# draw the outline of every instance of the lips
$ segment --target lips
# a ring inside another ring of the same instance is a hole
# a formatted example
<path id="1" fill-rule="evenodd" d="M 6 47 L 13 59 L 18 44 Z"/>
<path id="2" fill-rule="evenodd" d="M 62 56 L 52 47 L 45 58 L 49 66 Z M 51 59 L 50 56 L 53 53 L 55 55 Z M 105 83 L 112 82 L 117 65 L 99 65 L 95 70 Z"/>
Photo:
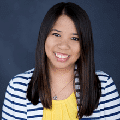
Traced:
<path id="1" fill-rule="evenodd" d="M 67 55 L 69 57 L 63 58 L 57 57 L 55 53 L 53 52 L 55 56 L 56 57 L 58 62 L 65 62 L 69 60 L 70 56 L 69 54 L 69 56 Z M 58 54 L 58 53 L 57 52 L 57 54 Z M 65 55 L 66 55 L 66 54 L 65 53 Z"/>

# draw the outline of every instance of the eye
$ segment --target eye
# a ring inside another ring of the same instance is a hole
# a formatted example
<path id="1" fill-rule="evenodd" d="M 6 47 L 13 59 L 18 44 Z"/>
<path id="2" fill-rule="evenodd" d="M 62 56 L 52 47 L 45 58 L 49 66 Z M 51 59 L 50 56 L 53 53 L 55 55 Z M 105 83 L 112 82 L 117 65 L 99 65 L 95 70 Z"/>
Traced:
<path id="1" fill-rule="evenodd" d="M 58 34 L 56 33 L 51 34 L 54 35 L 57 37 L 59 37 L 60 36 L 60 37 L 62 36 Z M 76 41 L 79 41 L 79 38 L 73 37 L 74 38 L 70 38 Z"/>
<path id="2" fill-rule="evenodd" d="M 79 38 L 76 38 L 74 37 L 70 39 L 72 39 L 78 41 L 79 41 Z"/>
<path id="3" fill-rule="evenodd" d="M 54 35 L 57 37 L 62 36 L 56 33 L 51 34 Z"/>

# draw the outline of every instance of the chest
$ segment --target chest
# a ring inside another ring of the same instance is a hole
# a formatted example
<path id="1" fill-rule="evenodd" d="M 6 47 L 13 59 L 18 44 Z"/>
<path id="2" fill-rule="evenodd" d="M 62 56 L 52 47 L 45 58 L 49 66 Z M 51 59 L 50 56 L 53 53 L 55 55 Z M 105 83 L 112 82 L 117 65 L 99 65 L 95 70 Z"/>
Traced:
<path id="1" fill-rule="evenodd" d="M 57 89 L 57 88 L 53 90 L 51 90 L 52 101 L 53 99 L 54 101 L 53 97 L 57 96 L 57 100 L 62 100 L 66 99 L 74 92 L 73 85 L 70 85 L 68 86 L 63 89 Z"/>

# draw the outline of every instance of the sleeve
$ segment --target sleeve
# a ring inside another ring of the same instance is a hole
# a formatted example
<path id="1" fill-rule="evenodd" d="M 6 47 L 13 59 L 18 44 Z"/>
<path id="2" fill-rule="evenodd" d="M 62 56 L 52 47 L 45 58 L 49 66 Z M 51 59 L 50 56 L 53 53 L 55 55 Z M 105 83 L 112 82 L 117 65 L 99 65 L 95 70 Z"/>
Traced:
<path id="1" fill-rule="evenodd" d="M 105 116 L 106 120 L 120 120 L 120 99 L 119 94 L 117 90 L 116 85 L 115 85 L 113 80 L 112 77 L 109 76 L 107 80 L 107 83 L 105 89 L 105 97 L 104 95 L 105 99 L 105 106 L 104 110 L 105 112 Z"/>
<path id="2" fill-rule="evenodd" d="M 2 120 L 6 119 L 5 120 L 7 119 L 12 120 L 14 120 L 14 116 L 13 115 L 14 109 L 13 108 L 14 104 L 13 103 L 14 99 L 12 95 L 14 95 L 14 88 L 11 86 L 13 86 L 13 82 L 12 79 L 9 83 L 9 85 L 7 87 L 6 94 L 5 92 L 5 97 L 2 109 Z"/>
<path id="3" fill-rule="evenodd" d="M 21 104 L 25 102 L 21 99 L 23 97 L 20 97 L 20 95 L 19 88 L 16 88 L 16 86 L 18 85 L 14 84 L 13 79 L 11 79 L 8 86 L 7 87 L 6 93 L 5 94 L 5 98 L 3 103 L 2 112 L 2 119 L 0 120 L 19 120 L 17 119 L 22 120 L 20 119 L 24 120 L 28 120 L 26 118 L 26 112 L 24 108 L 25 108 L 25 105 Z"/>

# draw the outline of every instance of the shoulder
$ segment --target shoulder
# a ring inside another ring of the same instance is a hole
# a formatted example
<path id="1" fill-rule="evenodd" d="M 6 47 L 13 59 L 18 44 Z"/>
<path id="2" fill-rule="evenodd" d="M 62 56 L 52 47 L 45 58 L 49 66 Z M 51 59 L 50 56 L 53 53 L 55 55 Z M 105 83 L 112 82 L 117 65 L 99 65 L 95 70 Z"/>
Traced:
<path id="1" fill-rule="evenodd" d="M 23 87 L 28 85 L 29 81 L 30 81 L 33 74 L 34 68 L 32 69 L 19 74 L 15 75 L 10 81 L 11 84 L 15 87 L 19 86 L 20 88 L 20 86 Z"/>
<path id="2" fill-rule="evenodd" d="M 17 75 L 13 77 L 10 81 L 8 86 L 7 87 L 6 94 L 5 92 L 5 97 L 2 110 L 2 118 L 9 119 L 9 120 L 14 119 L 22 119 L 26 118 L 26 116 L 27 112 L 26 114 L 27 109 L 26 104 L 27 106 L 26 93 L 28 84 L 31 79 L 33 72 L 34 69 L 32 69 L 27 71 L 26 71 L 23 73 Z"/>
<path id="3" fill-rule="evenodd" d="M 15 96 L 18 97 L 18 96 L 24 99 L 25 99 L 26 95 L 27 87 L 29 83 L 29 81 L 30 81 L 33 74 L 34 68 L 33 69 L 26 71 L 22 73 L 16 75 L 11 79 L 7 88 L 7 92 L 15 97 Z"/>
<path id="4" fill-rule="evenodd" d="M 99 79 L 101 80 L 104 79 L 102 80 L 108 82 L 106 80 L 110 78 L 111 76 L 103 71 L 99 70 L 98 69 L 95 73 L 97 76 L 98 74 Z"/>
<path id="5" fill-rule="evenodd" d="M 98 77 L 101 83 L 101 87 L 105 88 L 106 86 L 112 84 L 110 83 L 114 83 L 114 82 L 111 76 L 103 71 L 99 70 L 98 69 L 95 73 Z"/>
<path id="6" fill-rule="evenodd" d="M 106 97 L 107 99 L 111 99 L 113 102 L 113 99 L 111 98 L 118 99 L 119 99 L 118 101 L 120 102 L 119 93 L 118 92 L 117 88 L 111 76 L 104 72 L 99 70 L 100 71 L 96 71 L 96 75 L 97 74 L 99 79 L 101 83 L 101 88 L 103 95 L 102 93 L 102 97 Z"/>
<path id="7" fill-rule="evenodd" d="M 103 108 L 104 112 L 104 116 L 106 116 L 109 120 L 109 118 L 112 119 L 116 119 L 120 118 L 120 99 L 119 94 L 117 90 L 116 86 L 111 76 L 104 72 L 99 70 L 100 71 L 96 71 L 96 75 L 97 74 L 99 79 L 101 83 L 101 94 L 102 92 L 99 105 L 100 112 Z M 102 111 L 101 114 L 102 116 Z"/>

